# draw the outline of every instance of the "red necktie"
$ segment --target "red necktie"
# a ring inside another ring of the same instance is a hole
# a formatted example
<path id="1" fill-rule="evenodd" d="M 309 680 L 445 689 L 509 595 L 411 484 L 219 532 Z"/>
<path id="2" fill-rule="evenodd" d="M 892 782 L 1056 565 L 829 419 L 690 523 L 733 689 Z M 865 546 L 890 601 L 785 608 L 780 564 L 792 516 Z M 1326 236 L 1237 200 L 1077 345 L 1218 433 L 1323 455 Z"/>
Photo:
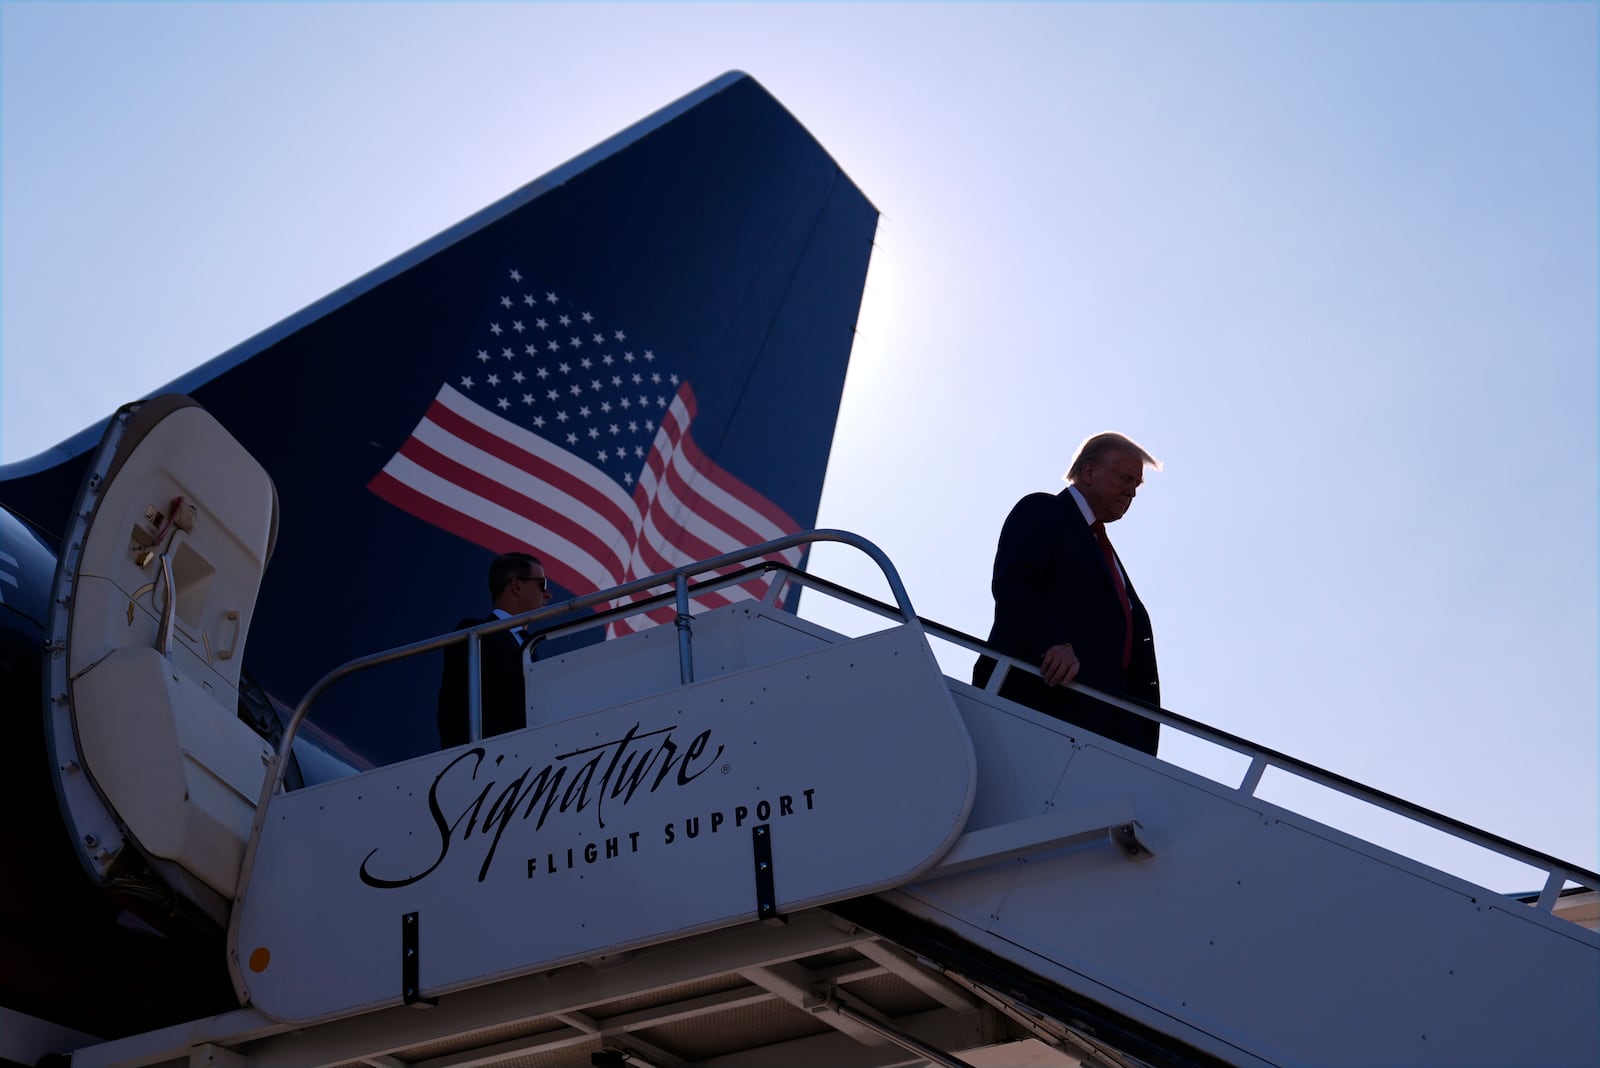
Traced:
<path id="1" fill-rule="evenodd" d="M 1133 638 L 1133 622 L 1131 610 L 1131 604 L 1121 572 L 1117 564 L 1115 553 L 1107 535 L 1104 523 L 1096 521 L 1092 527 L 1103 554 L 1117 590 L 1125 619 L 1125 631 L 1122 658 L 1122 666 L 1125 670 L 1130 664 Z"/>

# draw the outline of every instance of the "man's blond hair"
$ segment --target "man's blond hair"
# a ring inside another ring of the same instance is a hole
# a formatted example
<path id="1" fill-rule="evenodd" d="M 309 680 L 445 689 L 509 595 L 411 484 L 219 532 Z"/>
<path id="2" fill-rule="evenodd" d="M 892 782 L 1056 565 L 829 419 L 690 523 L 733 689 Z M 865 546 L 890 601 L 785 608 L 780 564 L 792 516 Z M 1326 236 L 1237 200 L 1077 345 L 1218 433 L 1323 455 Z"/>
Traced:
<path id="1" fill-rule="evenodd" d="M 1110 452 L 1121 451 L 1137 457 L 1144 465 L 1159 471 L 1162 465 L 1150 453 L 1126 436 L 1115 432 L 1104 432 L 1093 435 L 1084 441 L 1064 478 L 1069 483 L 1075 482 L 1085 464 L 1097 462 Z"/>

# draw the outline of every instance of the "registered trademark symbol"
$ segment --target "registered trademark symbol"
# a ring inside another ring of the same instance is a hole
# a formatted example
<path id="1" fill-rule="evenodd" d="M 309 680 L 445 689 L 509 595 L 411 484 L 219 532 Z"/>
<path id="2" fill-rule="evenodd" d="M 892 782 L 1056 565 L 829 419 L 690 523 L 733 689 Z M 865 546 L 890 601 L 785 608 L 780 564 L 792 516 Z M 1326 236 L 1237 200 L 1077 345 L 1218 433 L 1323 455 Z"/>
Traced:
<path id="1" fill-rule="evenodd" d="M 731 766 L 725 762 L 721 767 L 721 773 L 725 775 L 731 771 Z"/>

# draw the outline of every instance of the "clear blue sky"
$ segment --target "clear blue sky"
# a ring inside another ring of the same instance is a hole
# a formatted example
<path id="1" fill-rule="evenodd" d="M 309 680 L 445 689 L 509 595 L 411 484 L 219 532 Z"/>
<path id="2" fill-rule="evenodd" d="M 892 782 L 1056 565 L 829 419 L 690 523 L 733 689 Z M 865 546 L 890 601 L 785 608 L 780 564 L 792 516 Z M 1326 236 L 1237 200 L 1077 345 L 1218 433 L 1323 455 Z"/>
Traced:
<path id="1" fill-rule="evenodd" d="M 861 532 L 895 558 L 921 613 L 973 633 L 989 627 L 988 571 L 999 522 L 1021 494 L 1055 488 L 1077 442 L 1101 428 L 1132 434 L 1166 463 L 1112 534 L 1155 620 L 1168 706 L 1592 869 L 1600 852 L 1597 728 L 1597 9 L 1594 3 L 1111 4 L 0 4 L 0 461 L 26 458 L 354 278 L 729 68 L 750 71 L 803 121 L 884 213 L 819 523 Z M 846 582 L 864 575 L 854 560 L 822 550 L 814 569 Z M 1505 889 L 1527 879 L 1469 859 L 1463 872 Z"/>

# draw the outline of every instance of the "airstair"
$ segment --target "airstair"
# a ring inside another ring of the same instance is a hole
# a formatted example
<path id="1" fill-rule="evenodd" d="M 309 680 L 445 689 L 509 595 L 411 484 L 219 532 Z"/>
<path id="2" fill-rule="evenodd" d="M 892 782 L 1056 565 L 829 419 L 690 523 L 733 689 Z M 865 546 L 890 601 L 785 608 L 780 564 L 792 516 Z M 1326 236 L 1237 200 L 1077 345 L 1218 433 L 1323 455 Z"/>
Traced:
<path id="1" fill-rule="evenodd" d="M 1239 783 L 1222 783 L 1001 699 L 996 692 L 1010 660 L 983 691 L 941 673 L 929 637 L 990 654 L 977 640 L 918 618 L 890 561 L 870 543 L 844 532 L 814 530 L 532 613 L 367 657 L 332 672 L 302 702 L 267 770 L 229 911 L 228 955 L 241 1010 L 72 1052 L 72 1066 L 600 1066 L 1183 1065 L 1572 1065 L 1600 1063 L 1600 934 L 1555 915 L 1563 887 L 1600 888 L 1600 877 L 1164 711 L 1104 699 L 1235 753 L 1249 763 Z M 285 758 L 308 711 L 339 679 L 466 641 L 473 664 L 482 635 L 519 624 L 554 635 L 665 609 L 673 621 L 533 663 L 527 728 L 348 777 L 287 790 Z M 1540 869 L 1546 882 L 1536 902 L 1511 899 L 1257 797 L 1268 769 L 1300 776 Z M 893 597 L 884 603 L 787 566 L 775 554 L 818 541 L 844 542 L 875 560 Z M 793 585 L 846 603 L 880 621 L 858 637 L 833 632 L 778 607 Z M 696 611 L 715 592 L 727 603 Z"/>

